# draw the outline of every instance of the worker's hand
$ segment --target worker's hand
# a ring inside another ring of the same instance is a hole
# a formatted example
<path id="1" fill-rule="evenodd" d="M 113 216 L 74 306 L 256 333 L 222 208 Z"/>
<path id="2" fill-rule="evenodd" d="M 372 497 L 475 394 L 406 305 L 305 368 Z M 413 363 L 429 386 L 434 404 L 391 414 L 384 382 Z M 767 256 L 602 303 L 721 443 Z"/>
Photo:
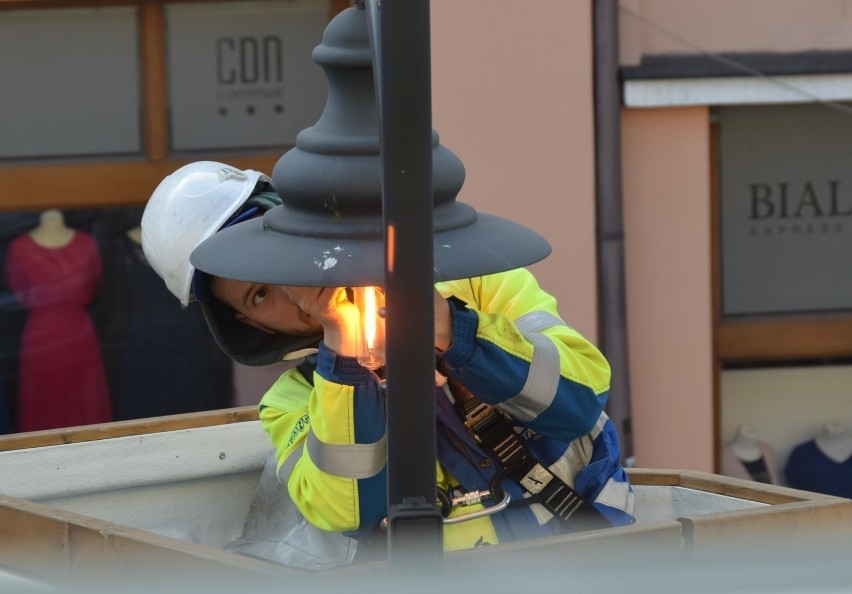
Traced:
<path id="1" fill-rule="evenodd" d="M 436 290 L 434 290 L 435 330 L 435 347 L 440 351 L 446 350 L 450 346 L 452 339 L 452 320 L 450 306 L 447 300 Z"/>
<path id="2" fill-rule="evenodd" d="M 282 286 L 281 288 L 289 297 L 293 303 L 323 326 L 324 334 L 323 340 L 327 347 L 344 356 L 356 356 L 357 352 L 356 342 L 358 318 L 358 309 L 347 299 L 345 288 Z"/>

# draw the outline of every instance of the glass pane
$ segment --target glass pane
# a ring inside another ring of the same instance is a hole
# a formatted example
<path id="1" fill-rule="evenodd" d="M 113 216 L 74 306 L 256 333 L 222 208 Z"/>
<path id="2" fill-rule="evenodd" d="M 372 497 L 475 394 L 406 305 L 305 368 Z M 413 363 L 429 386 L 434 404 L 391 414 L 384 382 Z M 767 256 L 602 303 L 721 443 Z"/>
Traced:
<path id="1" fill-rule="evenodd" d="M 847 310 L 852 309 L 852 277 L 849 273 L 852 250 L 852 174 L 846 157 L 852 125 L 848 112 L 817 104 L 720 108 L 721 154 L 721 257 L 723 293 L 723 313 L 727 315 L 746 315 Z"/>
<path id="2" fill-rule="evenodd" d="M 0 214 L 0 259 L 3 271 L 0 287 L 0 432 L 27 431 L 230 407 L 234 399 L 233 365 L 214 342 L 199 309 L 194 304 L 184 309 L 146 262 L 137 239 L 142 207 Z"/>
<path id="3" fill-rule="evenodd" d="M 0 112 L 0 158 L 11 158 L 135 154 L 141 152 L 140 85 L 137 10 L 129 7 L 0 11 L 0 78 L 3 82 L 3 108 Z"/>
<path id="4" fill-rule="evenodd" d="M 316 122 L 325 104 L 327 85 L 323 70 L 311 60 L 312 51 L 320 42 L 329 18 L 330 4 L 328 0 L 288 0 L 269 2 L 236 2 L 177 4 L 166 6 L 168 49 L 169 99 L 171 109 L 172 147 L 175 151 L 190 150 L 283 146 L 294 144 L 297 133 Z"/>

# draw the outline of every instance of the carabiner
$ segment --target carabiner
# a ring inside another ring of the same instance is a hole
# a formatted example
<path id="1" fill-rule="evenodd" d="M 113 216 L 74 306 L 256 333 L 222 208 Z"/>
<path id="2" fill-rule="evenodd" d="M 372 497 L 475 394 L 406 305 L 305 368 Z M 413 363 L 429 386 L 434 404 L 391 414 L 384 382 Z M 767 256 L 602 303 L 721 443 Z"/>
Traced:
<path id="1" fill-rule="evenodd" d="M 507 508 L 511 501 L 511 497 L 508 491 L 504 490 L 504 498 L 494 506 L 466 514 L 450 517 L 443 518 L 443 524 L 452 524 L 488 516 L 499 512 Z M 457 502 L 466 505 L 477 503 L 483 498 L 492 496 L 489 490 L 481 492 L 468 493 L 459 498 L 454 498 L 453 503 Z M 472 496 L 478 497 L 478 501 L 470 501 Z M 466 501 L 457 501 L 463 499 Z"/>

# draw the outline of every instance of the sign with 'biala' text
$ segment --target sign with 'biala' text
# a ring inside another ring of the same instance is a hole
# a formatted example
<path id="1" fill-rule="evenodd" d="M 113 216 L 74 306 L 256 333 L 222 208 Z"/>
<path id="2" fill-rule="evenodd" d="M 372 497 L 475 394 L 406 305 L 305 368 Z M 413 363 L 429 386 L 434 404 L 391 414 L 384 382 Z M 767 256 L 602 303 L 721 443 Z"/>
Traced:
<path id="1" fill-rule="evenodd" d="M 726 108 L 720 111 L 721 183 L 721 243 L 722 313 L 729 316 L 837 311 L 852 309 L 852 148 L 852 107 L 809 104 L 801 105 Z"/>

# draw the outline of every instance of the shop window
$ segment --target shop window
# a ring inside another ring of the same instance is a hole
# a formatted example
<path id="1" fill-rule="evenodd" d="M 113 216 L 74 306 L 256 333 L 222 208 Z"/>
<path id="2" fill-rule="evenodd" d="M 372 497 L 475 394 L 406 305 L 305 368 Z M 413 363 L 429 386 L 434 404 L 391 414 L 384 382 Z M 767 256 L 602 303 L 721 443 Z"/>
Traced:
<path id="1" fill-rule="evenodd" d="M 3 108 L 0 112 L 0 159 L 129 154 L 141 154 L 140 89 L 140 70 L 137 10 L 131 7 L 105 7 L 3 11 L 0 16 L 0 77 L 3 81 Z"/>
<path id="2" fill-rule="evenodd" d="M 293 145 L 299 131 L 314 124 L 322 113 L 327 93 L 326 79 L 321 68 L 312 61 L 312 51 L 320 41 L 329 17 L 329 3 L 315 0 L 293 0 L 286 2 L 235 2 L 167 5 L 166 12 L 168 79 L 172 151 L 185 151 L 254 148 Z"/>
<path id="3" fill-rule="evenodd" d="M 148 264 L 138 242 L 142 207 L 87 210 L 29 212 L 0 214 L 0 259 L 3 271 L 0 287 L 0 350 L 0 431 L 8 433 L 232 407 L 234 395 L 233 366 L 212 339 L 199 309 L 192 304 L 184 309 Z"/>
<path id="4" fill-rule="evenodd" d="M 352 5 L 348 0 L 269 0 L 218 2 L 69 3 L 37 2 L 11 4 L 0 13 L 0 73 L 7 82 L 0 126 L 0 226 L 0 433 L 208 410 L 255 403 L 282 369 L 236 366 L 218 349 L 197 307 L 182 308 L 148 266 L 133 236 L 146 201 L 162 178 L 189 161 L 207 159 L 270 173 L 280 156 L 294 145 L 297 133 L 317 122 L 326 102 L 326 78 L 311 56 L 331 16 Z M 78 239 L 68 257 L 76 272 L 65 277 L 49 267 L 61 251 L 34 244 L 30 235 L 47 213 L 57 214 Z M 60 321 L 44 323 L 38 306 L 55 301 L 64 304 L 53 308 Z M 76 340 L 69 340 L 72 308 L 85 317 Z M 37 264 L 19 264 L 42 250 Z"/>
<path id="5" fill-rule="evenodd" d="M 852 275 L 850 271 L 852 248 L 852 173 L 847 160 L 849 139 L 852 135 L 852 113 L 823 104 L 740 107 L 719 109 L 721 162 L 721 253 L 722 317 L 840 312 L 852 310 Z"/>
<path id="6" fill-rule="evenodd" d="M 758 480 L 759 463 L 765 465 L 766 481 L 843 497 L 852 494 L 852 438 L 849 395 L 852 378 L 852 345 L 849 338 L 852 325 L 852 173 L 848 166 L 848 140 L 852 134 L 852 109 L 845 102 L 724 107 L 716 110 L 719 137 L 719 343 L 720 374 L 719 421 L 722 473 Z M 834 451 L 821 449 L 829 441 L 841 446 Z"/>

